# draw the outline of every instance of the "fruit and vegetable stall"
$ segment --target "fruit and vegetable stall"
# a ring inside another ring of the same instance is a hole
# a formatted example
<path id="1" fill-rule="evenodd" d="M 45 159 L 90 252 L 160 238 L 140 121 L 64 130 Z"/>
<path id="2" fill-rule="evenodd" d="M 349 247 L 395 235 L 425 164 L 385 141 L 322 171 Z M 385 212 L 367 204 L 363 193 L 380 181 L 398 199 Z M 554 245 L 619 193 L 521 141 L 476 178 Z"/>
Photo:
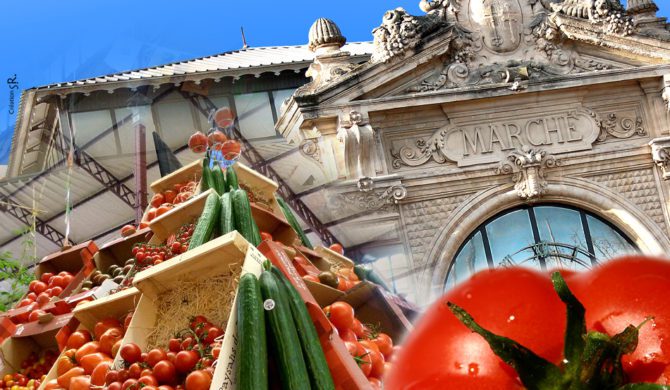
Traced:
<path id="1" fill-rule="evenodd" d="M 41 260 L 35 270 L 35 278 L 24 297 L 9 311 L 0 314 L 0 389 L 159 389 L 163 390 L 244 389 L 380 389 L 400 347 L 401 337 L 412 327 L 408 318 L 414 314 L 411 305 L 396 305 L 401 300 L 389 292 L 382 278 L 344 256 L 342 246 L 314 247 L 287 205 L 277 194 L 277 184 L 239 162 L 224 165 L 216 157 L 216 149 L 209 147 L 205 156 L 151 183 L 152 195 L 139 226 L 123 226 L 118 239 L 99 246 L 93 241 L 64 249 Z"/>

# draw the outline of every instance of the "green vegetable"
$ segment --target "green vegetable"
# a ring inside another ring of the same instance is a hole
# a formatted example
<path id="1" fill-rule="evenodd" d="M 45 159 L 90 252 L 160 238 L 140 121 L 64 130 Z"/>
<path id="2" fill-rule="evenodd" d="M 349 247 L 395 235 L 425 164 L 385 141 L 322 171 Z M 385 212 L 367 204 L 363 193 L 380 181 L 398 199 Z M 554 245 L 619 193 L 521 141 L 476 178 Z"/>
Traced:
<path id="1" fill-rule="evenodd" d="M 219 197 L 215 192 L 211 192 L 207 197 L 203 211 L 197 222 L 189 244 L 189 250 L 193 249 L 209 241 L 212 237 L 215 227 L 219 222 L 219 216 L 221 208 L 221 205 Z"/>
<path id="2" fill-rule="evenodd" d="M 287 221 L 298 235 L 300 238 L 303 245 L 310 249 L 314 249 L 311 243 L 299 224 L 293 213 L 285 202 L 281 197 L 277 197 L 277 200 Z"/>
<path id="3" fill-rule="evenodd" d="M 233 209 L 232 202 L 231 193 L 224 193 L 221 197 L 221 207 L 220 222 L 219 229 L 222 235 L 229 233 L 235 230 L 235 224 L 233 214 Z"/>
<path id="4" fill-rule="evenodd" d="M 236 173 L 232 166 L 226 169 L 226 190 L 228 191 L 232 191 L 240 188 L 239 185 L 238 178 Z"/>
<path id="5" fill-rule="evenodd" d="M 293 286 L 284 276 L 279 269 L 273 266 L 272 271 L 281 284 L 280 288 L 286 292 L 294 322 L 301 344 L 303 354 L 310 378 L 312 389 L 325 390 L 334 390 L 335 388 L 316 330 L 307 310 L 305 303 L 297 291 Z"/>
<path id="6" fill-rule="evenodd" d="M 232 190 L 231 192 L 235 229 L 251 243 L 255 246 L 257 246 L 262 242 L 255 222 L 252 216 L 250 203 L 246 191 L 242 189 Z"/>
<path id="7" fill-rule="evenodd" d="M 204 192 L 213 187 L 212 185 L 212 181 L 211 172 L 209 168 L 209 159 L 207 156 L 203 158 L 202 167 L 201 190 L 201 192 Z"/>
<path id="8" fill-rule="evenodd" d="M 225 193 L 226 188 L 226 184 L 225 175 L 223 171 L 217 162 L 216 162 L 211 170 L 212 186 L 219 195 Z"/>
<path id="9" fill-rule="evenodd" d="M 280 282 L 272 272 L 266 271 L 261 274 L 260 281 L 261 292 L 263 297 L 270 342 L 278 368 L 282 389 L 310 389 L 310 382 L 298 335 L 294 324 L 288 299 L 284 290 L 280 288 Z"/>
<path id="10" fill-rule="evenodd" d="M 260 283 L 254 274 L 248 273 L 241 276 L 238 287 L 237 308 L 237 327 L 239 343 L 237 347 L 237 390 L 261 390 L 268 389 L 268 368 L 266 338 L 263 303 L 260 288 Z"/>

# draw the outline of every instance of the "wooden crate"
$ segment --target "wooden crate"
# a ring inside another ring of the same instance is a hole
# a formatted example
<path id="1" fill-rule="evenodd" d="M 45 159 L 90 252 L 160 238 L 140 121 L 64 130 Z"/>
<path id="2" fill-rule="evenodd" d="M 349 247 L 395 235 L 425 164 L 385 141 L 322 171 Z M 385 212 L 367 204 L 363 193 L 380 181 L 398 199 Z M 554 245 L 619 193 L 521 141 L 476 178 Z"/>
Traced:
<path id="1" fill-rule="evenodd" d="M 77 306 L 73 312 L 77 323 L 73 328 L 77 330 L 88 330 L 92 335 L 95 324 L 99 321 L 106 318 L 113 317 L 119 319 L 122 323 L 126 314 L 135 310 L 141 294 L 136 288 L 130 288 L 109 296 Z M 57 378 L 57 365 L 54 365 L 48 373 L 42 384 L 38 390 L 44 389 L 47 382 Z M 67 337 L 73 332 L 66 327 L 60 330 L 55 339 L 67 341 Z M 59 345 L 61 356 L 66 350 Z"/>
<path id="2" fill-rule="evenodd" d="M 247 166 L 239 162 L 232 166 L 238 176 L 238 180 L 240 187 L 246 190 L 249 194 L 251 202 L 283 218 L 283 213 L 276 199 L 276 192 L 278 188 L 278 184 Z"/>
<path id="3" fill-rule="evenodd" d="M 150 187 L 154 194 L 173 188 L 174 185 L 193 180 L 199 183 L 202 175 L 202 158 L 196 160 L 189 164 L 151 183 Z"/>
<path id="4" fill-rule="evenodd" d="M 138 304 L 135 315 L 124 338 L 123 344 L 132 342 L 145 349 L 151 332 L 158 326 L 159 314 L 157 310 L 158 299 L 173 288 L 176 283 L 186 280 L 197 281 L 224 274 L 236 275 L 238 279 L 242 274 L 250 272 L 260 276 L 265 258 L 261 253 L 236 232 L 231 232 L 183 254 L 167 262 L 162 263 L 139 273 L 135 276 L 134 284 L 143 294 Z M 235 299 L 226 323 L 221 325 L 226 329 L 211 389 L 235 389 L 235 381 L 236 309 L 237 292 L 235 287 Z M 119 366 L 123 363 L 118 356 L 115 365 Z M 193 313 L 191 315 L 201 314 L 210 317 L 212 313 Z M 188 319 L 183 319 L 186 328 Z"/>
<path id="5" fill-rule="evenodd" d="M 177 232 L 180 227 L 185 224 L 192 221 L 196 221 L 203 211 L 208 195 L 214 192 L 213 188 L 203 192 L 183 203 L 177 208 L 171 210 L 151 221 L 149 225 L 154 234 L 149 243 L 158 244 L 163 242 L 173 233 Z"/>
<path id="6" fill-rule="evenodd" d="M 283 215 L 276 214 L 262 207 L 259 207 L 257 203 L 252 203 L 251 206 L 252 216 L 258 227 L 260 232 L 265 232 L 271 234 L 274 240 L 289 246 L 301 241 L 300 240 L 297 234 L 286 220 Z"/>

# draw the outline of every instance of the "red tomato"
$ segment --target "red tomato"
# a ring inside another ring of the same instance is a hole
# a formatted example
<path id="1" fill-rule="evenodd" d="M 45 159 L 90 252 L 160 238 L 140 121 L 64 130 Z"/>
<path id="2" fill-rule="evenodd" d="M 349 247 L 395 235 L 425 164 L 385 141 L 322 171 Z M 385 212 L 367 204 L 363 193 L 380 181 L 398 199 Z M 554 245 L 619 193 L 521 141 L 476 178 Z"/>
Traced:
<path id="1" fill-rule="evenodd" d="M 121 329 L 122 325 L 117 319 L 113 318 L 107 318 L 97 322 L 94 326 L 94 335 L 96 340 L 100 340 L 101 336 L 110 328 L 117 328 Z"/>
<path id="2" fill-rule="evenodd" d="M 163 194 L 159 193 L 153 196 L 150 203 L 153 207 L 157 208 L 164 203 L 164 198 Z"/>
<path id="3" fill-rule="evenodd" d="M 84 375 L 84 369 L 80 367 L 73 367 L 62 375 L 58 376 L 57 381 L 62 388 L 69 389 L 71 380 L 75 377 L 78 377 Z"/>
<path id="4" fill-rule="evenodd" d="M 36 303 L 41 307 L 48 303 L 49 302 L 51 298 L 49 294 L 46 292 L 47 290 L 44 291 L 37 296 Z"/>
<path id="5" fill-rule="evenodd" d="M 34 280 L 30 282 L 29 286 L 29 290 L 33 292 L 38 295 L 43 292 L 47 289 L 47 284 L 43 282 L 36 280 Z"/>
<path id="6" fill-rule="evenodd" d="M 139 379 L 143 370 L 142 365 L 141 367 L 140 363 L 136 362 L 136 363 L 131 364 L 129 368 L 128 369 L 128 374 L 129 378 L 135 379 Z"/>
<path id="7" fill-rule="evenodd" d="M 341 255 L 345 254 L 344 253 L 344 251 L 342 245 L 338 243 L 335 243 L 331 245 L 330 244 L 329 249 Z"/>
<path id="8" fill-rule="evenodd" d="M 27 299 L 33 302 L 36 300 L 37 296 L 37 294 L 33 292 L 29 292 L 26 296 L 26 300 Z"/>
<path id="9" fill-rule="evenodd" d="M 137 345 L 133 343 L 129 343 L 121 347 L 119 352 L 124 361 L 131 364 L 140 361 L 141 357 L 141 349 Z"/>
<path id="10" fill-rule="evenodd" d="M 106 384 L 106 378 L 111 369 L 112 361 L 108 362 L 103 362 L 94 368 L 91 374 L 91 385 L 102 386 Z"/>
<path id="11" fill-rule="evenodd" d="M 167 359 L 167 357 L 166 353 L 163 349 L 158 348 L 154 349 L 153 349 L 147 353 L 147 356 L 146 361 L 149 365 L 149 366 L 153 368 L 159 361 Z"/>
<path id="12" fill-rule="evenodd" d="M 180 347 L 181 341 L 182 340 L 175 338 L 171 339 L 169 341 L 168 347 L 171 352 L 179 352 L 181 349 L 181 345 Z"/>
<path id="13" fill-rule="evenodd" d="M 224 142 L 228 140 L 227 139 L 226 135 L 222 132 L 218 130 L 216 130 L 209 133 L 208 138 L 208 145 L 211 147 L 216 144 L 219 144 Z"/>
<path id="14" fill-rule="evenodd" d="M 112 356 L 112 351 L 113 347 L 118 341 L 122 340 L 124 334 L 121 328 L 112 327 L 105 331 L 100 338 L 100 351 Z"/>
<path id="15" fill-rule="evenodd" d="M 353 330 L 349 329 L 345 329 L 341 330 L 337 329 L 340 337 L 343 341 L 349 341 L 353 342 L 358 340 L 357 339 L 356 335 Z"/>
<path id="16" fill-rule="evenodd" d="M 375 377 L 369 377 L 368 380 L 373 390 L 382 390 L 382 381 Z"/>
<path id="17" fill-rule="evenodd" d="M 158 380 L 152 375 L 144 375 L 146 376 L 141 376 L 138 381 L 138 383 L 142 383 L 146 386 L 158 386 Z"/>
<path id="18" fill-rule="evenodd" d="M 192 152 L 197 153 L 203 153 L 206 151 L 208 140 L 206 135 L 199 131 L 191 135 L 188 141 L 188 145 Z"/>
<path id="19" fill-rule="evenodd" d="M 173 363 L 167 360 L 162 360 L 157 363 L 153 368 L 153 374 L 157 380 L 161 383 L 173 383 L 176 379 L 176 368 Z"/>
<path id="20" fill-rule="evenodd" d="M 18 306 L 16 307 L 22 307 L 27 306 L 33 303 L 35 301 L 28 298 L 21 300 Z"/>
<path id="21" fill-rule="evenodd" d="M 198 370 L 190 373 L 187 377 L 185 383 L 185 390 L 208 390 L 211 385 L 212 377 L 207 371 L 203 370 Z"/>
<path id="22" fill-rule="evenodd" d="M 122 388 L 122 386 L 120 382 L 113 382 L 109 384 L 108 383 L 107 390 L 121 390 Z"/>
<path id="23" fill-rule="evenodd" d="M 359 343 L 365 348 L 369 350 L 373 350 L 379 352 L 380 352 L 378 346 L 371 340 L 360 340 Z"/>
<path id="24" fill-rule="evenodd" d="M 76 376 L 78 377 L 73 377 L 70 382 L 70 384 L 68 388 L 70 390 L 89 390 L 91 386 L 91 380 L 90 376 Z"/>
<path id="25" fill-rule="evenodd" d="M 104 362 L 111 362 L 112 360 L 109 355 L 99 352 L 88 354 L 84 356 L 78 361 L 81 367 L 84 368 L 86 374 L 90 375 L 96 367 Z"/>
<path id="26" fill-rule="evenodd" d="M 261 240 L 264 241 L 273 241 L 273 237 L 270 233 L 264 232 L 260 232 Z"/>
<path id="27" fill-rule="evenodd" d="M 77 362 L 80 362 L 83 357 L 90 354 L 99 352 L 100 351 L 99 346 L 99 342 L 95 341 L 90 341 L 92 342 L 88 342 L 81 347 L 79 348 L 75 354 L 75 358 Z"/>
<path id="28" fill-rule="evenodd" d="M 371 371 L 369 375 L 370 377 L 374 377 L 380 379 L 382 378 L 384 374 L 385 362 L 384 357 L 379 351 L 372 349 L 366 348 L 366 351 L 369 355 L 371 359 Z"/>
<path id="29" fill-rule="evenodd" d="M 52 291 L 52 296 L 58 296 L 62 293 L 63 289 L 62 287 L 56 286 L 51 289 Z"/>
<path id="30" fill-rule="evenodd" d="M 305 275 L 304 277 L 303 275 L 303 280 L 308 281 L 310 281 L 316 283 L 320 283 L 320 281 L 318 277 L 313 275 Z"/>
<path id="31" fill-rule="evenodd" d="M 345 302 L 338 301 L 324 308 L 324 311 L 333 325 L 340 330 L 348 329 L 352 327 L 354 320 L 354 310 L 349 304 Z"/>
<path id="32" fill-rule="evenodd" d="M 351 328 L 357 337 L 362 339 L 366 337 L 367 336 L 367 332 L 366 328 L 358 319 L 354 318 L 354 321 Z"/>
<path id="33" fill-rule="evenodd" d="M 115 370 L 109 370 L 106 374 L 104 379 L 105 383 L 104 384 L 108 385 L 119 380 L 120 379 L 119 372 Z"/>
<path id="34" fill-rule="evenodd" d="M 55 275 L 57 276 L 52 277 L 49 282 L 49 286 L 57 286 L 64 287 L 63 284 L 64 280 L 64 276 L 59 275 Z"/>
<path id="35" fill-rule="evenodd" d="M 623 356 L 622 363 L 630 382 L 652 382 L 666 385 L 670 384 L 670 308 L 667 297 L 670 290 L 670 262 L 664 259 L 657 259 L 638 256 L 631 256 L 609 261 L 587 272 L 573 273 L 565 276 L 566 284 L 585 307 L 587 329 L 599 331 L 611 335 L 619 333 L 629 325 L 639 325 L 649 316 L 654 318 L 640 328 L 637 347 L 632 353 Z"/>
<path id="36" fill-rule="evenodd" d="M 64 374 L 71 369 L 74 368 L 76 363 L 75 358 L 76 349 L 69 349 L 64 352 L 62 356 L 59 357 L 56 363 L 57 375 L 59 376 Z"/>
<path id="37" fill-rule="evenodd" d="M 121 236 L 123 237 L 127 237 L 136 233 L 136 227 L 133 225 L 126 225 L 121 228 Z"/>
<path id="38" fill-rule="evenodd" d="M 135 388 L 137 383 L 137 379 L 132 378 L 128 378 L 121 386 L 121 390 L 126 390 L 130 388 L 133 389 Z"/>
<path id="39" fill-rule="evenodd" d="M 183 374 L 187 373 L 193 370 L 200 358 L 197 352 L 191 350 L 189 351 L 181 351 L 176 355 L 174 364 L 176 369 L 178 373 Z"/>
<path id="40" fill-rule="evenodd" d="M 48 284 L 50 279 L 50 278 L 54 276 L 54 274 L 49 272 L 48 272 L 41 274 L 40 281 L 41 281 L 46 284 Z"/>
<path id="41" fill-rule="evenodd" d="M 387 358 L 391 356 L 393 352 L 393 342 L 391 338 L 387 334 L 383 333 L 379 333 L 372 341 L 376 344 L 380 352 Z"/>
<path id="42" fill-rule="evenodd" d="M 515 268 L 500 268 L 479 272 L 447 293 L 432 305 L 415 325 L 414 331 L 407 336 L 402 349 L 394 361 L 394 368 L 386 378 L 385 387 L 389 389 L 442 389 L 446 387 L 458 389 L 521 389 L 516 372 L 493 353 L 488 344 L 481 336 L 471 331 L 456 318 L 447 306 L 446 302 L 453 302 L 469 312 L 481 326 L 495 333 L 516 340 L 550 362 L 558 363 L 562 360 L 563 337 L 565 329 L 565 307 L 557 296 L 547 275 L 529 269 Z M 418 356 L 428 364 L 415 364 Z"/>
<path id="43" fill-rule="evenodd" d="M 42 310 L 34 310 L 29 314 L 28 321 L 31 322 L 36 321 L 40 318 L 38 317 L 47 313 L 46 312 Z"/>
<path id="44" fill-rule="evenodd" d="M 215 339 L 219 337 L 224 334 L 224 332 L 221 328 L 213 326 L 214 327 L 210 327 L 207 329 L 207 333 L 205 338 L 205 342 L 209 344 L 213 343 Z"/>

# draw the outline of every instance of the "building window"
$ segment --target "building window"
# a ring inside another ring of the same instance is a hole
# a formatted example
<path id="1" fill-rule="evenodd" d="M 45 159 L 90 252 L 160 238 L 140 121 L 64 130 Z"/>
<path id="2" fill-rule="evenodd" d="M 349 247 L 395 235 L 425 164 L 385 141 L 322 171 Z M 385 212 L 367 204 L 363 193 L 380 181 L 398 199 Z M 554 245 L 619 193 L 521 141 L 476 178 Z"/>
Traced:
<path id="1" fill-rule="evenodd" d="M 575 270 L 586 269 L 598 263 L 619 255 L 638 252 L 634 243 L 615 227 L 602 219 L 583 210 L 561 205 L 548 205 L 525 206 L 509 210 L 495 216 L 476 229 L 459 249 L 450 267 L 445 286 L 448 289 L 481 269 L 518 265 L 532 267 L 544 270 L 560 268 Z"/>

